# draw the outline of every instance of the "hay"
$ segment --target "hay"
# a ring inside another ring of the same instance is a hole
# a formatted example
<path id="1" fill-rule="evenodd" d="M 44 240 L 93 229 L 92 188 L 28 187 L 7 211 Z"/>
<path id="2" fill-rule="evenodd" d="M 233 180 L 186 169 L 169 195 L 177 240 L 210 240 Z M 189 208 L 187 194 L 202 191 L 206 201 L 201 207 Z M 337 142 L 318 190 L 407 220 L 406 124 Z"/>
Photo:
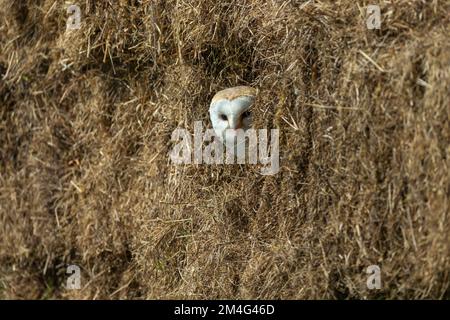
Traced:
<path id="1" fill-rule="evenodd" d="M 285 299 L 400 298 L 450 298 L 450 223 L 449 219 L 450 177 L 450 52 L 449 1 L 381 1 L 382 29 L 366 29 L 366 1 L 174 1 L 81 1 L 82 29 L 66 31 L 67 3 L 51 0 L 25 1 L 0 0 L 0 298 L 281 298 Z M 254 118 L 256 128 L 280 128 L 280 172 L 273 176 L 260 176 L 258 167 L 234 165 L 171 165 L 169 158 L 171 132 L 177 127 L 192 129 L 195 120 L 208 122 L 208 102 L 217 91 L 233 85 L 250 85 L 259 89 Z M 82 269 L 82 290 L 65 290 L 67 264 L 78 264 Z M 379 264 L 382 272 L 382 290 L 368 291 L 366 267 Z"/>

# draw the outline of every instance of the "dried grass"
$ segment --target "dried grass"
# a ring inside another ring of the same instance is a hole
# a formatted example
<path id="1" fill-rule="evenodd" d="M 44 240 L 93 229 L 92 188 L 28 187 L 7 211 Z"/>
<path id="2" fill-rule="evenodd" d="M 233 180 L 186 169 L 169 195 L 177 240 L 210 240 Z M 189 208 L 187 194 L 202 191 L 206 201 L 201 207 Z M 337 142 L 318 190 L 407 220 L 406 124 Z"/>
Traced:
<path id="1" fill-rule="evenodd" d="M 382 30 L 368 30 L 365 25 L 367 1 L 202 1 L 198 0 L 82 1 L 82 29 L 66 32 L 66 2 L 51 0 L 0 1 L 0 298 L 280 298 L 284 299 L 401 298 L 450 298 L 450 223 L 449 219 L 450 177 L 450 44 L 449 1 L 381 1 Z M 192 130 L 195 119 L 208 122 L 208 104 L 215 92 L 232 85 L 251 85 L 259 89 L 255 115 L 256 128 L 280 128 L 280 174 L 262 177 L 257 166 L 171 165 L 168 155 L 172 130 L 180 126 Z M 82 290 L 64 290 L 67 263 L 82 266 Z M 367 291 L 365 269 L 374 263 L 382 267 L 382 290 Z"/>

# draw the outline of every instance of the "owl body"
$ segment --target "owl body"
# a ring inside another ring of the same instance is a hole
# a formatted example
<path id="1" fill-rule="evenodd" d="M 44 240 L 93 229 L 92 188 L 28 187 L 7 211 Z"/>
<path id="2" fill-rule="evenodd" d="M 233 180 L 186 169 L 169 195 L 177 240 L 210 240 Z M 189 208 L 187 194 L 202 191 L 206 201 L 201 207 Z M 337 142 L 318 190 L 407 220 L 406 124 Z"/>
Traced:
<path id="1" fill-rule="evenodd" d="M 250 109 L 254 101 L 257 92 L 254 88 L 246 86 L 239 86 L 237 87 L 228 88 L 218 92 L 212 99 L 209 111 L 212 125 L 216 134 L 223 143 L 234 140 L 238 133 L 238 129 L 242 129 L 244 132 L 251 127 L 252 117 Z"/>

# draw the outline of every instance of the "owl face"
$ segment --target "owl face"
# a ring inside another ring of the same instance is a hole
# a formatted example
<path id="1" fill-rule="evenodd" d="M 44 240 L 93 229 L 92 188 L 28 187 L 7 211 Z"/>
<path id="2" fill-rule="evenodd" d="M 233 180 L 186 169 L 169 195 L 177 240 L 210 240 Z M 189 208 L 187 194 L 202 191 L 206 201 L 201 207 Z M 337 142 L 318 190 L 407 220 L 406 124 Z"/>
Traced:
<path id="1" fill-rule="evenodd" d="M 245 131 L 251 128 L 252 118 L 251 107 L 254 101 L 256 93 L 256 90 L 250 87 L 244 87 L 240 86 L 226 89 L 219 92 L 214 96 L 210 106 L 210 118 L 215 132 L 222 142 L 233 141 L 237 134 L 239 128 Z"/>

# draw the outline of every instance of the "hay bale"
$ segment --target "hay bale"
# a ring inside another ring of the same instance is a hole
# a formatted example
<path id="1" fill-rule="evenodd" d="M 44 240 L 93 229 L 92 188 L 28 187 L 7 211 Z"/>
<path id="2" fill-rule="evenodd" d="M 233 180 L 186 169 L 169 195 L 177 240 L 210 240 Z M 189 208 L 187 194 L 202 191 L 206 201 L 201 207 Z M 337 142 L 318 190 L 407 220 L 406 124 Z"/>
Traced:
<path id="1" fill-rule="evenodd" d="M 406 0 L 381 4 L 382 22 L 381 30 L 367 30 L 365 1 L 218 1 L 82 1 L 80 29 L 66 31 L 67 4 L 48 0 L 15 2 L 2 0 L 0 4 L 0 221 L 0 298 L 280 298 L 284 299 L 343 298 L 450 298 L 449 198 L 450 84 L 449 3 Z M 208 103 L 217 90 L 236 85 L 250 85 L 259 89 L 254 120 L 256 127 L 280 129 L 280 173 L 262 177 L 257 165 L 173 165 L 169 158 L 172 131 L 179 127 L 193 130 L 193 121 L 202 120 L 209 128 Z M 67 264 L 78 264 L 82 270 L 82 289 L 65 290 Z M 382 290 L 368 291 L 366 267 L 379 264 L 382 272 Z"/>

